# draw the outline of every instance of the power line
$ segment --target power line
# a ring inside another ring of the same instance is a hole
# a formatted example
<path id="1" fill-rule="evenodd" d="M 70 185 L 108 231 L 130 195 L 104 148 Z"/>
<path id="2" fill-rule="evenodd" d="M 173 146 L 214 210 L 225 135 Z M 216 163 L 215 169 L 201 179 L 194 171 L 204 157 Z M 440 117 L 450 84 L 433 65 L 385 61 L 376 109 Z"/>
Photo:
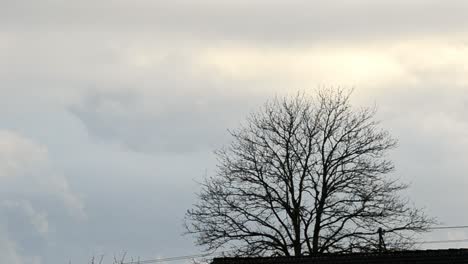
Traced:
<path id="1" fill-rule="evenodd" d="M 199 254 L 189 255 L 185 255 L 165 258 L 151 259 L 140 261 L 126 262 L 121 264 L 147 264 L 163 262 L 167 262 L 192 259 L 206 257 L 216 255 L 212 252 L 210 253 Z M 415 242 L 415 244 L 430 244 L 447 243 L 451 243 L 468 242 L 468 239 L 458 239 L 454 240 L 437 240 L 427 241 Z M 460 225 L 456 226 L 436 226 L 426 228 L 429 230 L 434 230 L 457 229 L 467 229 L 468 225 Z M 217 253 L 224 253 L 230 251 L 223 251 Z"/>
<path id="2" fill-rule="evenodd" d="M 206 257 L 216 255 L 214 254 L 216 253 L 212 252 L 210 253 L 191 255 L 180 256 L 165 258 L 151 259 L 142 261 L 138 261 L 122 263 L 123 264 L 147 264 L 163 262 L 167 262 L 181 260 L 196 259 L 194 258 Z M 432 244 L 447 243 L 451 243 L 468 242 L 468 239 L 456 239 L 452 240 L 435 240 L 427 241 L 415 242 L 415 244 Z M 451 229 L 452 227 L 449 228 L 444 227 L 443 229 Z M 220 253 L 224 253 L 229 251 L 221 251 L 223 252 L 218 252 Z M 454 228 L 459 228 L 457 227 L 453 227 Z"/>
<path id="3" fill-rule="evenodd" d="M 213 251 L 212 253 L 199 254 L 191 255 L 180 256 L 164 258 L 152 259 L 140 261 L 126 262 L 121 264 L 147 264 L 163 262 L 168 262 L 182 260 L 186 260 L 198 258 L 211 256 L 215 255 Z M 415 244 L 430 244 L 447 243 L 451 243 L 468 242 L 468 239 L 458 239 L 454 240 L 437 240 L 427 241 L 415 242 Z M 224 253 L 229 251 L 221 251 L 223 252 L 218 252 L 220 253 Z M 448 228 L 444 228 L 442 229 L 446 229 Z"/>
<path id="4" fill-rule="evenodd" d="M 435 230 L 452 229 L 463 229 L 468 228 L 468 225 L 462 225 L 458 226 L 438 226 L 426 228 L 429 230 Z"/>
<path id="5" fill-rule="evenodd" d="M 416 242 L 416 244 L 429 244 L 446 243 L 451 243 L 464 242 L 468 242 L 468 239 L 456 239 L 454 240 L 438 240 L 428 241 Z"/>
<path id="6" fill-rule="evenodd" d="M 196 258 L 210 256 L 207 254 L 199 254 L 197 255 L 190 255 L 180 256 L 165 258 L 152 259 L 140 261 L 136 261 L 121 263 L 124 264 L 144 264 L 162 262 L 167 262 L 181 260 L 192 259 Z"/>
<path id="7" fill-rule="evenodd" d="M 213 252 L 210 253 L 199 254 L 189 255 L 179 256 L 164 258 L 151 259 L 147 260 L 140 261 L 136 261 L 121 263 L 124 264 L 145 264 L 163 262 L 167 262 L 181 260 L 193 259 L 198 258 L 212 256 L 216 254 Z M 230 251 L 222 251 L 217 253 L 223 253 L 228 252 Z"/>

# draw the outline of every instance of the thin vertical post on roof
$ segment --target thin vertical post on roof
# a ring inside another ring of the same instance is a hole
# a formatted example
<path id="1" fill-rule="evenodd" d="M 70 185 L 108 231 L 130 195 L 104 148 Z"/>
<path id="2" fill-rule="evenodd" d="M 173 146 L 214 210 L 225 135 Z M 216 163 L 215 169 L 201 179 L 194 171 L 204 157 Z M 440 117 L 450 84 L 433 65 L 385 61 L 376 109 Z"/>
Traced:
<path id="1" fill-rule="evenodd" d="M 384 230 L 381 228 L 379 228 L 377 232 L 378 232 L 379 238 L 379 240 L 378 249 L 380 253 L 384 251 L 385 250 L 386 250 L 385 242 L 383 237 L 384 233 Z"/>

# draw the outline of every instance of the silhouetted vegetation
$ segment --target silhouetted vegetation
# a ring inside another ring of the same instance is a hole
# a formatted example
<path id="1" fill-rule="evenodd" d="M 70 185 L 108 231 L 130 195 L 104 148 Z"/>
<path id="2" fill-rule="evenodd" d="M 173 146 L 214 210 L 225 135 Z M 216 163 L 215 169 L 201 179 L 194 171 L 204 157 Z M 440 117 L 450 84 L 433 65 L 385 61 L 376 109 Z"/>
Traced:
<path id="1" fill-rule="evenodd" d="M 186 214 L 187 232 L 196 236 L 198 244 L 212 250 L 229 247 L 235 255 L 252 256 L 277 255 L 303 255 L 330 252 L 369 251 L 378 248 L 379 239 L 377 232 L 378 228 L 385 229 L 385 243 L 388 248 L 410 248 L 414 234 L 424 231 L 434 221 L 421 210 L 410 206 L 409 201 L 401 196 L 401 192 L 408 187 L 393 176 L 394 165 L 387 157 L 388 151 L 396 147 L 397 141 L 375 121 L 375 110 L 371 108 L 353 108 L 350 103 L 350 92 L 343 89 L 321 89 L 314 97 L 301 94 L 294 97 L 277 98 L 268 102 L 257 112 L 251 115 L 241 127 L 231 132 L 233 142 L 216 152 L 219 161 L 217 173 L 213 176 L 207 177 L 201 185 L 198 202 Z"/>

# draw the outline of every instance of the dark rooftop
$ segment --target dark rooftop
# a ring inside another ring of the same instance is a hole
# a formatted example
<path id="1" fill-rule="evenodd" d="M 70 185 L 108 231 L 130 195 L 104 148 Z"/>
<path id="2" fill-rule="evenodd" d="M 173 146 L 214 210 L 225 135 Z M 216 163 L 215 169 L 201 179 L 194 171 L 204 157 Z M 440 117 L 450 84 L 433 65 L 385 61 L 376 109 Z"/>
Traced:
<path id="1" fill-rule="evenodd" d="M 328 264 L 332 263 L 355 264 L 359 263 L 376 264 L 398 264 L 413 263 L 438 264 L 463 263 L 468 264 L 468 249 L 445 249 L 443 250 L 425 250 L 405 251 L 378 253 L 362 253 L 340 254 L 325 254 L 317 256 L 285 257 L 265 257 L 243 258 L 215 258 L 211 264 Z"/>

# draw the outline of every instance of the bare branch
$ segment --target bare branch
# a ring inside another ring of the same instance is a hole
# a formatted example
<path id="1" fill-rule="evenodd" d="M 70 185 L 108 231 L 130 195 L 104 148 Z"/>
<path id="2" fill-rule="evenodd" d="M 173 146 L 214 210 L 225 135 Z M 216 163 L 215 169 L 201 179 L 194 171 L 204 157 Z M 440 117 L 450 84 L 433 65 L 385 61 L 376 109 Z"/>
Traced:
<path id="1" fill-rule="evenodd" d="M 398 182 L 390 173 L 394 170 L 393 163 L 386 158 L 387 152 L 395 147 L 397 143 L 374 119 L 375 109 L 365 108 L 353 109 L 349 101 L 351 92 L 344 89 L 321 89 L 314 98 L 301 93 L 292 98 L 277 98 L 266 103 L 260 111 L 251 115 L 241 127 L 230 132 L 233 139 L 229 145 L 216 152 L 219 164 L 217 174 L 206 178 L 199 194 L 199 201 L 186 215 L 187 232 L 197 236 L 197 243 L 211 250 L 226 247 L 234 248 L 237 255 L 295 255 L 372 250 L 376 244 L 376 230 L 381 227 L 387 230 L 386 237 L 389 246 L 396 246 L 398 241 L 410 242 L 415 232 L 423 232 L 433 220 L 425 215 L 421 210 L 410 207 L 408 201 L 401 198 L 401 192 L 409 186 Z"/>

